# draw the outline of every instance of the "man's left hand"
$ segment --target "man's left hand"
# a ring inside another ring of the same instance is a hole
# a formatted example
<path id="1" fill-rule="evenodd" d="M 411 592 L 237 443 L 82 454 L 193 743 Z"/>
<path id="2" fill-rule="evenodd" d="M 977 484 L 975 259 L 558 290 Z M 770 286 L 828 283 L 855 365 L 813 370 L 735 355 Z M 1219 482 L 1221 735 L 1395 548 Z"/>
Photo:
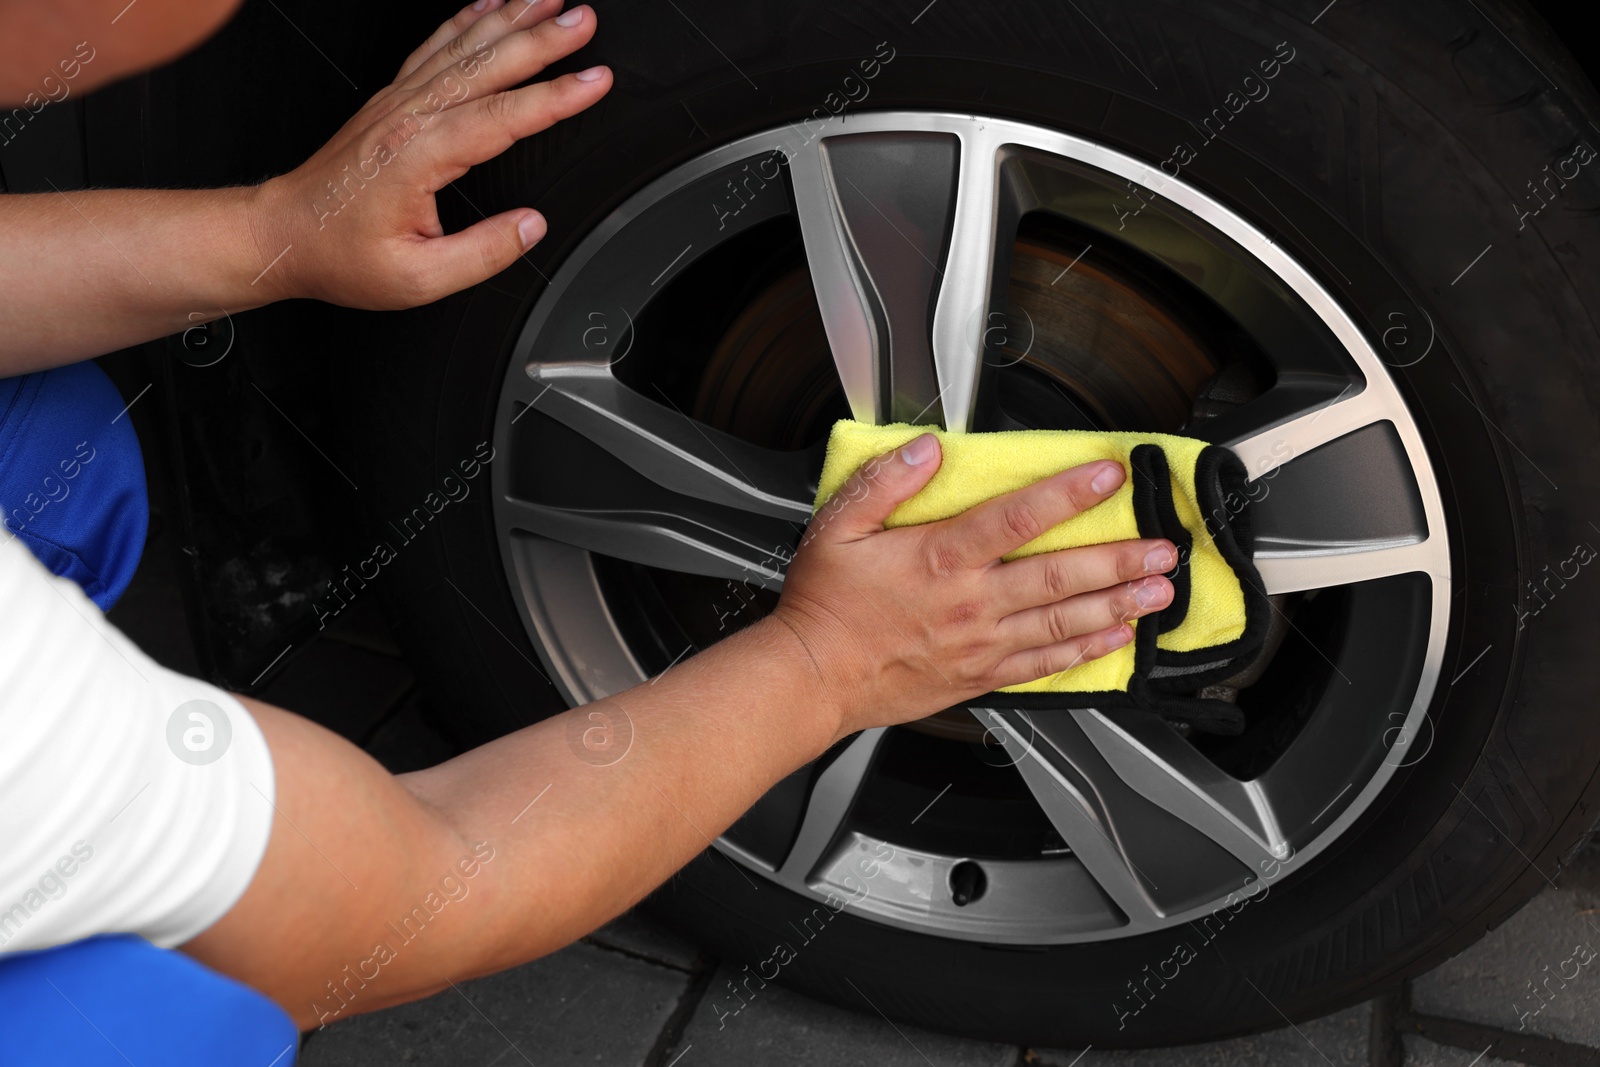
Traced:
<path id="1" fill-rule="evenodd" d="M 264 262 L 288 248 L 278 269 L 267 276 L 277 297 L 309 297 L 365 309 L 395 309 L 428 303 L 487 279 L 510 265 L 546 233 L 541 213 L 528 206 L 496 214 L 453 234 L 444 234 L 434 195 L 476 165 L 597 102 L 612 86 L 611 71 L 602 66 L 515 88 L 589 42 L 597 28 L 595 12 L 585 4 L 561 14 L 562 0 L 481 0 L 447 21 L 405 61 L 392 84 L 378 93 L 305 164 L 262 185 L 251 213 L 251 233 Z"/>

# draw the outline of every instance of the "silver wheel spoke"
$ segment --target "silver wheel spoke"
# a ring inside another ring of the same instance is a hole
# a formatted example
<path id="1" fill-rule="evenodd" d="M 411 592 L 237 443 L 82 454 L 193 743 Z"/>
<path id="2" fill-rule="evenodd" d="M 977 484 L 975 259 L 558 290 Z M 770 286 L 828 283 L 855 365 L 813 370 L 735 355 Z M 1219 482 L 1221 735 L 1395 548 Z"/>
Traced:
<path id="1" fill-rule="evenodd" d="M 1242 888 L 1251 879 L 1251 871 L 1207 834 L 1131 789 L 1111 767 L 1077 722 L 1078 713 L 1042 712 L 1030 715 L 1014 709 L 974 709 L 974 715 L 999 736 L 1024 780 L 1057 832 L 1135 929 L 1157 926 L 1161 918 L 1192 908 L 1211 895 L 1218 882 Z M 1186 802 L 1188 814 L 1196 814 L 1196 806 Z M 1227 833 L 1231 843 L 1238 845 L 1236 833 Z"/>
<path id="2" fill-rule="evenodd" d="M 1073 714 L 1080 728 L 1121 780 L 1135 792 L 1196 829 L 1253 870 L 1264 860 L 1285 857 L 1289 852 L 1268 799 L 1259 788 L 1225 774 L 1159 718 L 1143 712 L 1123 710 L 1105 712 L 1090 710 Z"/>
<path id="3" fill-rule="evenodd" d="M 1326 588 L 1419 571 L 1433 573 L 1439 563 L 1439 553 L 1432 544 L 1425 542 L 1402 542 L 1390 545 L 1313 545 L 1301 551 L 1288 551 L 1256 554 L 1255 561 L 1267 594 L 1275 594 Z"/>
<path id="4" fill-rule="evenodd" d="M 1329 587 L 1417 571 L 1443 575 L 1449 562 L 1441 541 L 1430 538 L 1425 511 L 1407 451 L 1398 429 L 1405 411 L 1387 383 L 1372 383 L 1361 391 L 1230 443 L 1250 473 L 1256 532 L 1255 560 L 1269 595 Z"/>
<path id="5" fill-rule="evenodd" d="M 781 588 L 784 567 L 811 511 L 809 500 L 815 459 L 806 453 L 783 453 L 755 446 L 694 420 L 669 404 L 656 402 L 618 381 L 604 364 L 546 364 L 507 392 L 515 409 L 513 448 L 560 451 L 563 462 L 578 468 L 587 458 L 572 454 L 573 439 L 551 444 L 539 419 L 552 420 L 631 469 L 634 477 L 570 478 L 554 471 L 549 480 L 506 494 L 503 520 L 509 527 L 648 566 L 740 581 L 771 589 Z"/>
<path id="6" fill-rule="evenodd" d="M 879 727 L 862 732 L 819 774 L 811 789 L 800 829 L 792 846 L 777 872 L 780 879 L 797 884 L 806 883 L 840 829 L 859 791 L 887 730 Z"/>
<path id="7" fill-rule="evenodd" d="M 660 486 L 689 497 L 804 523 L 810 518 L 813 457 L 806 453 L 782 453 L 750 444 L 697 421 L 673 407 L 639 393 L 616 379 L 605 365 L 557 364 L 540 366 L 530 380 L 522 401 L 584 436 Z"/>
<path id="8" fill-rule="evenodd" d="M 658 568 L 730 579 L 773 590 L 781 588 L 792 541 L 764 539 L 757 530 L 731 531 L 726 524 L 715 527 L 681 514 L 639 509 L 585 509 L 548 506 L 509 496 L 503 499 L 505 520 L 511 529 L 524 531 L 587 550 Z M 783 534 L 781 525 L 773 532 Z"/>
<path id="9" fill-rule="evenodd" d="M 942 422 L 949 429 L 970 430 L 982 363 L 982 341 L 994 275 L 1003 265 L 995 247 L 999 214 L 996 144 L 976 134 L 843 133 L 821 138 L 792 157 L 790 170 L 796 207 L 818 303 L 841 382 L 855 419 L 866 421 Z"/>
<path id="10" fill-rule="evenodd" d="M 945 428 L 955 431 L 971 431 L 984 360 L 985 340 L 995 305 L 1002 302 L 1010 260 L 1010 235 L 1017 221 L 1017 207 L 999 183 L 999 142 L 978 129 L 963 136 L 960 166 L 960 176 L 949 248 L 933 322 L 933 353 Z"/>
<path id="11" fill-rule="evenodd" d="M 1280 466 L 1365 427 L 1394 419 L 1405 411 L 1390 389 L 1371 384 L 1318 408 L 1225 442 L 1243 461 L 1251 479 L 1261 479 Z"/>
<path id="12" fill-rule="evenodd" d="M 993 728 L 1057 832 L 1134 928 L 1154 925 L 1160 910 L 1112 838 L 1109 817 L 1088 784 L 1035 730 L 1031 721 L 1018 713 L 990 709 L 974 710 L 980 721 Z"/>

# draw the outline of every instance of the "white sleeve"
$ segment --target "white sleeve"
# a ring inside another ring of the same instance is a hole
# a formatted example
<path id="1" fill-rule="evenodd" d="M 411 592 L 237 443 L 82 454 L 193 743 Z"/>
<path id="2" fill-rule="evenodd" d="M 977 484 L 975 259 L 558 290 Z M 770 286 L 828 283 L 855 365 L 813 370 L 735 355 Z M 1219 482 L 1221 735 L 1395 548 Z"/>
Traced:
<path id="1" fill-rule="evenodd" d="M 242 895 L 260 863 L 271 831 L 275 791 L 271 758 L 263 734 L 240 702 L 216 687 L 159 666 L 114 627 L 72 581 L 51 575 L 15 537 L 0 537 L 0 953 L 48 947 L 100 933 L 134 933 L 162 946 L 179 945 L 217 921 Z"/>

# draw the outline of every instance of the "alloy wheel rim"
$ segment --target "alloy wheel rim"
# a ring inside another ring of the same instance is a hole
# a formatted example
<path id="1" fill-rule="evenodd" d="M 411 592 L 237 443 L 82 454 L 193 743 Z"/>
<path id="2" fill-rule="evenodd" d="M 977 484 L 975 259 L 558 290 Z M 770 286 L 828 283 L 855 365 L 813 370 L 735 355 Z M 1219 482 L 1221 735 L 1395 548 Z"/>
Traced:
<path id="1" fill-rule="evenodd" d="M 495 521 L 509 581 L 529 635 L 569 703 L 586 703 L 645 681 L 653 664 L 621 617 L 596 555 L 774 589 L 810 510 L 818 451 L 762 448 L 693 419 L 661 388 L 652 396 L 623 374 L 643 317 L 677 277 L 720 247 L 779 219 L 797 225 L 841 387 L 855 417 L 989 427 L 990 325 L 1006 312 L 1007 260 L 1020 219 L 1041 215 L 1065 219 L 1100 241 L 1132 248 L 1182 277 L 1259 339 L 1277 377 L 1259 397 L 1190 431 L 1235 448 L 1254 479 L 1272 481 L 1258 508 L 1258 566 L 1270 594 L 1341 589 L 1355 614 L 1394 621 L 1397 636 L 1350 631 L 1324 656 L 1338 679 L 1266 771 L 1243 781 L 1225 772 L 1166 722 L 1140 713 L 1091 710 L 1025 714 L 992 699 L 971 706 L 1066 846 L 1032 858 L 999 858 L 913 846 L 850 825 L 891 730 L 864 731 L 805 773 L 798 820 L 781 855 L 765 854 L 726 834 L 715 847 L 744 870 L 816 899 L 845 896 L 863 916 L 906 929 L 992 943 L 1048 944 L 1131 936 L 1199 918 L 1268 886 L 1336 841 L 1430 738 L 1427 717 L 1447 640 L 1450 564 L 1443 505 L 1419 430 L 1377 350 L 1336 299 L 1309 271 L 1248 220 L 1181 179 L 1107 146 L 1033 125 L 983 116 L 897 110 L 753 134 L 689 161 L 639 190 L 581 243 L 552 278 L 516 342 L 496 410 Z M 549 456 L 566 447 L 590 460 L 556 489 Z M 974 864 L 983 873 L 980 898 L 967 887 Z"/>

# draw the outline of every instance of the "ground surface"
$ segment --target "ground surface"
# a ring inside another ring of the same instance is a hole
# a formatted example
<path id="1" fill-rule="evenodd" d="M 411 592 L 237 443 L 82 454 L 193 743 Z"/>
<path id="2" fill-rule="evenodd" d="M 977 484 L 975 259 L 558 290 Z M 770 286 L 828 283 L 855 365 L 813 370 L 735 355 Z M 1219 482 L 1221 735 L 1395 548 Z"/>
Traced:
<path id="1" fill-rule="evenodd" d="M 643 914 L 630 914 L 555 955 L 400 1008 L 350 1019 L 307 1036 L 299 1057 L 303 1067 L 601 1064 L 610 1067 L 732 1067 L 752 1064 L 860 1067 L 1235 1067 L 1356 1067 L 1481 1067 L 1517 1063 L 1558 1066 L 1600 1063 L 1600 850 L 1591 849 L 1528 905 L 1472 948 L 1389 996 L 1328 1017 L 1249 1038 L 1198 1046 L 1136 1052 L 1024 1048 L 964 1040 L 902 1026 L 866 1009 L 852 1013 L 771 985 L 737 1015 L 719 1019 L 710 1007 L 726 979 L 719 962 Z M 370 601 L 357 604 L 317 639 L 283 657 L 261 698 L 316 719 L 362 745 L 393 771 L 421 768 L 452 755 L 452 745 L 429 727 L 425 701 Z M 138 578 L 111 618 L 157 658 L 179 669 L 194 668 L 178 594 L 157 525 Z"/>

